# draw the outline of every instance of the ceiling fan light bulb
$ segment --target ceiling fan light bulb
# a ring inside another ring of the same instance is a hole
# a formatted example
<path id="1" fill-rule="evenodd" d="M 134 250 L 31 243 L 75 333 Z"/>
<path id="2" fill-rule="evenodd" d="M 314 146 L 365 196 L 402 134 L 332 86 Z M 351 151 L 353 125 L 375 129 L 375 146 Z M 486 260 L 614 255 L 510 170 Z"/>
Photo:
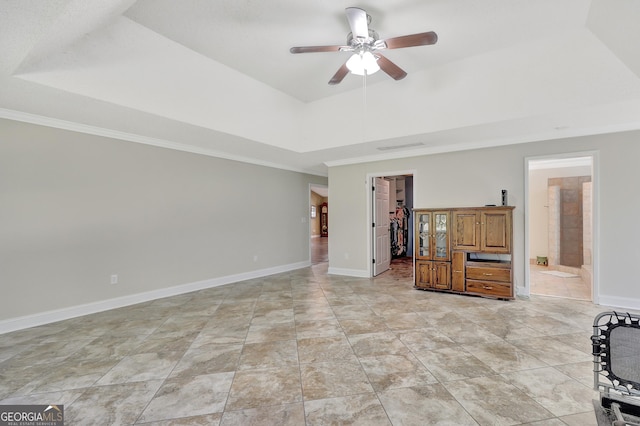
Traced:
<path id="1" fill-rule="evenodd" d="M 355 53 L 350 57 L 346 63 L 346 65 L 350 72 L 357 75 L 363 75 L 364 73 L 364 68 L 361 55 L 357 53 Z"/>
<path id="2" fill-rule="evenodd" d="M 363 66 L 367 73 L 367 75 L 371 75 L 380 70 L 380 68 L 375 57 L 371 52 L 367 51 L 362 56 L 362 60 Z"/>
<path id="3" fill-rule="evenodd" d="M 368 51 L 360 53 L 354 53 L 349 59 L 346 63 L 346 65 L 350 72 L 356 75 L 364 75 L 366 70 L 366 75 L 370 75 L 376 72 L 380 69 L 377 63 L 377 60 L 373 54 Z"/>

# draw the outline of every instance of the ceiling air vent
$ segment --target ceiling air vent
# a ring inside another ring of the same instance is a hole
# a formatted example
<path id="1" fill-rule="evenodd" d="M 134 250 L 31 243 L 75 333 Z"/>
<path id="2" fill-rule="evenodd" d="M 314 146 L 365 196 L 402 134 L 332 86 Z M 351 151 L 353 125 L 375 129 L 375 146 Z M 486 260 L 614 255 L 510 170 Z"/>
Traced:
<path id="1" fill-rule="evenodd" d="M 379 147 L 376 149 L 383 151 L 394 150 L 408 148 L 425 145 L 421 142 L 415 142 L 417 143 L 412 143 L 400 145 L 388 146 Z"/>

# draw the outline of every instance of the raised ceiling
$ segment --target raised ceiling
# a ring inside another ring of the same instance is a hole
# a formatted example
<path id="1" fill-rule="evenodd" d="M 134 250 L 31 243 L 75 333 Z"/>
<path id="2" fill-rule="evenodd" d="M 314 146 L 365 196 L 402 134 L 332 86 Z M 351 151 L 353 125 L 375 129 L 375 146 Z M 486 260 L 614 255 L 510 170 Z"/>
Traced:
<path id="1" fill-rule="evenodd" d="M 635 129 L 640 127 L 640 3 L 636 0 L 390 0 L 302 2 L 298 0 L 251 1 L 247 0 L 7 0 L 0 7 L 0 116 L 193 152 L 325 175 L 327 166 L 437 152 Z M 343 9 L 350 6 L 362 7 L 372 16 L 371 26 L 384 38 L 435 30 L 439 37 L 437 45 L 385 51 L 385 55 L 409 73 L 405 80 L 395 81 L 381 72 L 366 78 L 349 75 L 339 86 L 328 86 L 328 80 L 348 57 L 348 53 L 289 54 L 290 46 L 344 44 L 349 30 Z"/>

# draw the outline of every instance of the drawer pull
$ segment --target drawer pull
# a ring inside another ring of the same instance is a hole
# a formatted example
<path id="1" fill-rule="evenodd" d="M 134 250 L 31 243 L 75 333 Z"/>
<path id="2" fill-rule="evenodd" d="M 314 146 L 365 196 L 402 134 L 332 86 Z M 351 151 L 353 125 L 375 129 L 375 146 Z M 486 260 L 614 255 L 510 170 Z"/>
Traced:
<path id="1" fill-rule="evenodd" d="M 488 290 L 492 290 L 493 288 L 494 287 L 490 286 L 483 285 L 483 289 Z"/>
<path id="2" fill-rule="evenodd" d="M 457 273 L 461 273 L 464 271 L 460 270 L 455 270 L 452 272 Z"/>
<path id="3" fill-rule="evenodd" d="M 484 273 L 482 275 L 487 276 L 491 276 L 494 274 L 490 273 Z"/>

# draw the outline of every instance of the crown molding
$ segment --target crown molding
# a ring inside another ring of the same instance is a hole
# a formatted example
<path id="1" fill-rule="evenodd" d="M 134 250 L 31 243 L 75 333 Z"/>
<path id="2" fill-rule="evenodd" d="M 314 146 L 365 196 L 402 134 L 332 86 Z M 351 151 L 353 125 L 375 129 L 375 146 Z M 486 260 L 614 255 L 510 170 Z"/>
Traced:
<path id="1" fill-rule="evenodd" d="M 479 149 L 535 142 L 540 142 L 557 139 L 566 139 L 574 137 L 588 136 L 638 130 L 640 129 L 640 122 L 616 124 L 594 128 L 581 128 L 577 129 L 567 128 L 554 129 L 550 131 L 528 135 L 524 135 L 497 139 L 490 139 L 468 142 L 453 143 L 449 145 L 440 145 L 429 147 L 420 148 L 399 152 L 387 152 L 383 154 L 348 158 L 347 159 L 330 161 L 323 163 L 328 167 L 342 166 L 372 162 L 415 157 L 460 151 Z"/>
<path id="2" fill-rule="evenodd" d="M 318 175 L 318 173 L 282 164 L 265 161 L 253 158 L 229 154 L 211 149 L 203 148 L 168 140 L 156 138 L 89 125 L 19 111 L 0 108 L 0 118 L 65 130 L 136 143 L 218 158 L 246 163 L 261 166 L 308 174 Z"/>

